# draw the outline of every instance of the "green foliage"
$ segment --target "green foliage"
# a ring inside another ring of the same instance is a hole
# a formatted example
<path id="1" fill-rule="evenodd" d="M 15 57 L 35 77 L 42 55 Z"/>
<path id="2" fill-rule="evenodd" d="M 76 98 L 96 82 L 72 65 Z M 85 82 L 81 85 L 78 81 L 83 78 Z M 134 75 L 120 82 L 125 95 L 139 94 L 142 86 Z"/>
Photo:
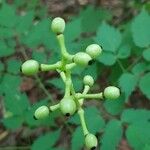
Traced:
<path id="1" fill-rule="evenodd" d="M 112 24 L 112 14 L 106 10 L 89 6 L 80 11 L 79 15 L 69 18 L 66 27 L 65 35 L 66 37 L 66 45 L 69 52 L 73 54 L 80 51 L 84 51 L 88 45 L 95 42 L 103 47 L 103 53 L 96 60 L 94 64 L 89 67 L 84 69 L 79 67 L 77 70 L 73 70 L 73 80 L 76 91 L 80 91 L 83 87 L 82 82 L 85 75 L 90 74 L 96 80 L 99 76 L 103 76 L 104 84 L 110 83 L 121 88 L 121 97 L 115 101 L 106 101 L 95 107 L 88 106 L 85 110 L 85 117 L 90 131 L 98 134 L 99 144 L 100 149 L 109 150 L 115 150 L 118 146 L 124 130 L 126 139 L 130 147 L 134 150 L 150 150 L 150 125 L 149 121 L 150 117 L 150 112 L 148 106 L 132 109 L 131 100 L 132 95 L 132 103 L 137 101 L 149 103 L 150 95 L 150 28 L 150 15 L 146 5 L 144 10 L 142 7 L 138 7 L 139 12 L 136 16 L 125 22 L 116 26 Z M 0 13 L 0 96 L 5 107 L 3 112 L 3 116 L 0 121 L 8 130 L 16 130 L 24 126 L 29 128 L 46 127 L 52 126 L 56 129 L 61 128 L 55 121 L 60 112 L 51 113 L 49 118 L 41 121 L 35 121 L 33 118 L 33 113 L 39 106 L 51 103 L 46 97 L 37 99 L 33 105 L 27 93 L 20 91 L 20 86 L 24 77 L 20 73 L 20 68 L 21 62 L 25 60 L 24 51 L 31 58 L 43 63 L 52 63 L 57 61 L 60 57 L 56 39 L 50 29 L 51 19 L 47 14 L 46 6 L 42 6 L 38 0 L 34 0 L 30 3 L 26 1 L 14 0 L 14 4 L 8 4 L 4 1 L 1 2 Z M 46 150 L 50 149 L 55 150 L 64 149 L 56 144 L 61 136 L 61 129 L 49 132 L 35 140 L 32 146 L 32 150 Z M 76 150 L 83 148 L 84 142 L 84 138 L 82 134 L 82 130 L 79 126 L 79 117 L 75 115 L 67 122 L 75 127 L 68 145 L 70 144 L 69 149 Z M 41 79 L 48 88 L 55 87 L 61 95 L 64 91 L 64 86 L 62 81 L 58 77 L 45 79 L 42 75 Z M 25 13 L 18 14 L 19 7 L 26 6 Z M 98 83 L 93 89 L 98 88 L 103 88 L 103 83 L 102 85 Z M 141 97 L 135 96 L 137 93 L 141 93 Z M 86 33 L 89 36 L 82 36 Z M 36 17 L 41 18 L 36 21 Z M 38 86 L 38 81 L 34 84 Z M 111 120 L 112 116 L 116 120 Z M 108 70 L 108 73 L 104 73 Z"/>
<path id="2" fill-rule="evenodd" d="M 57 141 L 59 138 L 60 134 L 60 130 L 56 130 L 58 131 L 49 132 L 51 133 L 46 133 L 46 134 L 42 136 L 37 139 L 36 140 L 33 144 L 31 149 L 34 150 L 45 150 L 52 149 L 54 145 Z"/>
<path id="3" fill-rule="evenodd" d="M 112 150 L 116 150 L 119 143 L 121 139 L 123 132 L 122 125 L 121 127 L 121 122 L 120 122 L 117 120 L 113 120 L 109 122 L 108 122 L 107 126 L 106 124 L 105 132 L 100 140 L 101 148 L 103 150 L 109 149 Z"/>
<path id="4" fill-rule="evenodd" d="M 121 89 L 121 91 L 125 93 L 125 99 L 127 102 L 128 98 L 135 89 L 137 82 L 137 77 L 134 75 L 130 73 L 123 73 L 119 79 L 119 86 Z"/>
<path id="5" fill-rule="evenodd" d="M 149 89 L 150 81 L 150 73 L 148 73 L 144 75 L 141 79 L 139 85 L 140 88 L 143 93 L 144 95 L 145 93 L 145 95 L 149 100 L 150 98 L 150 87 Z"/>
<path id="6" fill-rule="evenodd" d="M 72 135 L 71 145 L 71 149 L 74 150 L 81 149 L 83 147 L 84 143 L 84 138 L 82 134 L 81 135 L 82 131 L 81 127 L 77 127 Z"/>
<path id="7" fill-rule="evenodd" d="M 150 17 L 147 11 L 143 9 L 139 15 L 134 18 L 132 25 L 133 39 L 136 45 L 137 46 L 142 47 L 146 47 L 150 45 L 150 34 L 149 30 L 150 22 Z"/>
<path id="8" fill-rule="evenodd" d="M 146 122 L 142 123 L 144 122 L 140 123 L 142 122 L 139 123 L 135 125 L 135 124 L 129 126 L 126 132 L 126 136 L 128 141 L 132 148 L 136 150 L 140 150 L 145 146 L 150 143 L 149 140 L 150 142 L 150 133 L 149 129 L 150 127 L 150 123 L 144 123 Z"/>

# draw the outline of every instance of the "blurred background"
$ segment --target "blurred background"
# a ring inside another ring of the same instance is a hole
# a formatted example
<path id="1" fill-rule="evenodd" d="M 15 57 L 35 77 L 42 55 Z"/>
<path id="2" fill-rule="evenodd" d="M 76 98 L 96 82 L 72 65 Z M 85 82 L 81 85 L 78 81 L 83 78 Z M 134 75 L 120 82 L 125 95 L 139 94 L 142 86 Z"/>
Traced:
<path id="1" fill-rule="evenodd" d="M 54 63 L 60 59 L 60 50 L 55 36 L 50 29 L 52 19 L 57 16 L 63 17 L 66 20 L 65 41 L 68 51 L 73 54 L 80 51 L 84 51 L 89 44 L 95 43 L 100 44 L 103 48 L 103 54 L 97 59 L 93 65 L 87 68 L 79 68 L 74 69 L 72 75 L 76 91 L 80 92 L 83 88 L 82 82 L 84 75 L 92 75 L 95 80 L 95 85 L 91 88 L 91 93 L 96 93 L 102 91 L 106 87 L 110 85 L 119 86 L 122 92 L 121 97 L 117 100 L 113 101 L 109 100 L 102 101 L 93 99 L 85 102 L 85 116 L 89 130 L 98 137 L 99 144 L 97 149 L 104 150 L 150 150 L 150 68 L 150 2 L 147 0 L 53 0 L 0 0 L 0 150 L 84 150 L 84 137 L 82 133 L 78 116 L 76 114 L 70 118 L 66 118 L 58 111 L 51 113 L 49 118 L 41 121 L 37 121 L 33 119 L 34 112 L 40 105 L 51 105 L 57 103 L 63 96 L 64 90 L 64 86 L 57 72 L 52 71 L 48 72 L 42 72 L 33 77 L 27 77 L 21 74 L 20 67 L 23 62 L 28 59 L 34 59 L 41 63 Z"/>

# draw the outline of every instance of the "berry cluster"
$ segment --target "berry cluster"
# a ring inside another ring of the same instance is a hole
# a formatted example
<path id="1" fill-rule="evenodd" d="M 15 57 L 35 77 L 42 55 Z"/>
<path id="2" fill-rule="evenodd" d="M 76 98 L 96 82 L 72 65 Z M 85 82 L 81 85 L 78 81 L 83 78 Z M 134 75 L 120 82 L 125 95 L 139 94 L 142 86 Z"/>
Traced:
<path id="1" fill-rule="evenodd" d="M 96 44 L 92 44 L 87 47 L 85 51 L 86 52 L 79 52 L 73 55 L 68 53 L 68 52 L 65 46 L 64 37 L 63 33 L 65 29 L 65 22 L 62 18 L 58 17 L 52 21 L 51 27 L 54 33 L 56 33 L 58 42 L 59 42 L 62 57 L 60 61 L 59 61 L 54 64 L 40 64 L 35 60 L 28 60 L 22 64 L 22 68 L 21 69 L 23 74 L 28 75 L 34 75 L 38 73 L 40 69 L 40 71 L 45 71 L 56 70 L 60 75 L 65 85 L 65 92 L 63 97 L 58 104 L 49 107 L 45 106 L 42 106 L 37 109 L 34 114 L 34 118 L 37 119 L 42 119 L 49 116 L 49 113 L 58 109 L 62 112 L 63 115 L 70 116 L 77 112 L 79 115 L 84 136 L 85 136 L 85 144 L 87 148 L 92 150 L 96 148 L 98 143 L 97 140 L 96 136 L 90 133 L 87 128 L 86 121 L 85 123 L 84 111 L 82 107 L 84 100 L 89 98 L 94 99 L 109 99 L 111 100 L 116 99 L 120 96 L 120 92 L 118 88 L 113 86 L 110 86 L 104 89 L 104 91 L 99 93 L 93 94 L 88 94 L 88 92 L 93 85 L 94 84 L 94 80 L 92 76 L 88 75 L 86 75 L 83 79 L 84 87 L 83 92 L 79 93 L 76 93 L 72 82 L 71 73 L 72 67 L 73 69 L 76 65 L 85 67 L 92 64 L 93 60 L 102 53 L 102 49 L 100 46 Z"/>

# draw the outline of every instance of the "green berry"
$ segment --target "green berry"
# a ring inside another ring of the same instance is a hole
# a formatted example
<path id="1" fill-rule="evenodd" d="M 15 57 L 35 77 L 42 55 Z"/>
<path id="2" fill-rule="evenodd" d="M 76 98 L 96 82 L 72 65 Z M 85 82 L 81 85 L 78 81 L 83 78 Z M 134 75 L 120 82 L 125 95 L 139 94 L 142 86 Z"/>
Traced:
<path id="1" fill-rule="evenodd" d="M 89 45 L 86 49 L 86 53 L 90 55 L 91 57 L 91 58 L 95 59 L 98 55 L 100 55 L 102 51 L 102 48 L 97 44 L 93 44 Z"/>
<path id="2" fill-rule="evenodd" d="M 60 18 L 61 17 L 57 17 L 53 19 L 51 26 L 53 32 L 57 34 L 60 34 L 64 32 L 65 28 L 65 23 L 64 19 Z"/>
<path id="3" fill-rule="evenodd" d="M 73 60 L 77 65 L 84 66 L 91 65 L 92 61 L 92 59 L 87 53 L 81 52 L 79 52 L 75 54 L 73 58 Z"/>
<path id="4" fill-rule="evenodd" d="M 87 134 L 85 138 L 85 144 L 87 148 L 87 149 L 92 150 L 96 149 L 98 141 L 97 143 L 97 139 L 95 135 L 91 134 Z"/>
<path id="5" fill-rule="evenodd" d="M 76 109 L 76 104 L 72 98 L 71 96 L 69 97 L 63 98 L 60 102 L 60 109 L 63 114 L 67 116 L 73 115 L 75 113 Z"/>
<path id="6" fill-rule="evenodd" d="M 116 99 L 120 96 L 120 92 L 119 88 L 118 88 L 114 86 L 110 86 L 104 89 L 104 91 L 103 96 L 104 94 L 104 98 L 112 100 Z"/>
<path id="7" fill-rule="evenodd" d="M 43 119 L 49 116 L 49 108 L 46 106 L 42 106 L 40 107 L 36 110 L 34 114 L 34 118 L 38 120 L 41 119 Z"/>
<path id="8" fill-rule="evenodd" d="M 93 86 L 94 82 L 94 80 L 92 76 L 88 75 L 86 75 L 83 80 L 83 83 L 86 85 Z"/>
<path id="9" fill-rule="evenodd" d="M 29 60 L 25 61 L 22 65 L 21 70 L 23 74 L 28 75 L 33 75 L 37 73 L 38 73 L 40 67 L 38 62 L 34 60 Z"/>

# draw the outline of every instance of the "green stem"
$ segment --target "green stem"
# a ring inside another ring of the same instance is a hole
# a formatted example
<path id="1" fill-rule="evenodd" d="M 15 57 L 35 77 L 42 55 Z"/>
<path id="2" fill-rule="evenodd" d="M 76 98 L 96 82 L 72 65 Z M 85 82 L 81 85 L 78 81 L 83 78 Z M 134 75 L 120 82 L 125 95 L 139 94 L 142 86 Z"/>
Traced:
<path id="1" fill-rule="evenodd" d="M 44 92 L 47 96 L 50 101 L 54 103 L 54 102 L 51 96 L 43 84 L 40 79 L 36 74 L 35 77 L 35 78 L 39 85 L 39 86 Z"/>
<path id="2" fill-rule="evenodd" d="M 78 112 L 80 119 L 81 125 L 83 130 L 84 136 L 88 134 L 89 132 L 87 128 L 86 121 L 85 123 L 84 111 L 81 107 L 78 111 Z"/>
<path id="3" fill-rule="evenodd" d="M 57 63 L 51 65 L 45 64 L 41 64 L 41 71 L 47 71 L 59 69 L 61 66 L 61 62 L 57 62 Z"/>
<path id="4" fill-rule="evenodd" d="M 80 93 L 76 94 L 76 97 L 79 99 L 83 98 L 86 99 L 103 99 L 103 93 L 101 92 L 102 93 L 92 94 L 82 94 Z"/>
<path id="5" fill-rule="evenodd" d="M 49 109 L 52 111 L 54 111 L 60 108 L 60 104 L 59 103 L 57 104 L 49 107 Z"/>
<path id="6" fill-rule="evenodd" d="M 82 93 L 83 95 L 87 94 L 90 89 L 90 86 L 87 85 L 86 84 Z M 80 99 L 79 100 L 80 105 L 83 105 L 84 99 L 84 98 Z"/>
<path id="7" fill-rule="evenodd" d="M 120 67 L 123 73 L 127 71 L 126 70 L 119 59 L 117 59 L 118 64 Z"/>
<path id="8" fill-rule="evenodd" d="M 71 93 L 73 97 L 78 109 L 81 108 L 80 102 L 79 101 L 77 97 L 76 98 L 76 93 L 74 89 L 73 84 L 71 84 Z"/>
<path id="9" fill-rule="evenodd" d="M 65 44 L 64 35 L 63 34 L 59 34 L 58 36 L 57 34 L 57 38 L 61 49 L 61 53 L 64 58 L 67 54 L 68 54 L 66 49 Z"/>
<path id="10" fill-rule="evenodd" d="M 66 76 L 64 72 L 59 70 L 58 68 L 57 71 L 60 75 L 64 83 L 65 81 L 66 83 Z"/>
<path id="11" fill-rule="evenodd" d="M 135 60 L 131 65 L 130 64 L 126 70 L 130 70 L 134 65 L 138 63 L 138 61 L 140 61 L 142 57 L 143 56 L 140 56 L 136 59 Z"/>
<path id="12" fill-rule="evenodd" d="M 66 67 L 67 70 L 70 70 L 76 66 L 76 64 L 74 63 L 69 63 L 71 64 L 67 64 Z"/>
<path id="13" fill-rule="evenodd" d="M 65 93 L 64 97 L 66 97 L 70 96 L 71 88 L 71 79 L 70 70 L 66 70 L 66 74 L 64 75 L 66 75 L 66 79 L 65 83 L 66 85 L 65 89 Z"/>

